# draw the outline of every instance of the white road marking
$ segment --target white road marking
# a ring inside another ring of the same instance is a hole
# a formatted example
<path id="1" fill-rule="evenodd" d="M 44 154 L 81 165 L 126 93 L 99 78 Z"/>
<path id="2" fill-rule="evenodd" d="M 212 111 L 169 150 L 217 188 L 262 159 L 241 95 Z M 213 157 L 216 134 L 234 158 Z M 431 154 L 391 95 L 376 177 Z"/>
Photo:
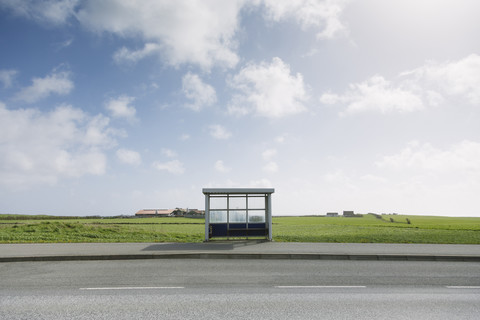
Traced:
<path id="1" fill-rule="evenodd" d="M 79 288 L 79 290 L 141 290 L 168 289 L 183 289 L 186 287 L 95 287 L 91 288 Z"/>
<path id="2" fill-rule="evenodd" d="M 480 289 L 480 286 L 446 286 L 447 288 L 452 289 Z"/>
<path id="3" fill-rule="evenodd" d="M 366 288 L 366 286 L 331 286 L 322 285 L 318 286 L 275 286 L 275 288 L 287 289 L 298 288 Z"/>

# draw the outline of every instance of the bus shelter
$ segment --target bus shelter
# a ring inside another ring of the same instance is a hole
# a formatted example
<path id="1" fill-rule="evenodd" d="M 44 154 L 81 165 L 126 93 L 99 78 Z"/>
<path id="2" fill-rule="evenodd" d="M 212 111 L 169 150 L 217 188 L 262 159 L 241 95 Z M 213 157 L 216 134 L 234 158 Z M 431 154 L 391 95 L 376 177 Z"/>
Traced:
<path id="1" fill-rule="evenodd" d="M 272 241 L 272 213 L 271 196 L 274 192 L 274 188 L 205 188 L 202 190 L 205 197 L 205 242 L 213 238 L 238 238 L 261 237 Z"/>

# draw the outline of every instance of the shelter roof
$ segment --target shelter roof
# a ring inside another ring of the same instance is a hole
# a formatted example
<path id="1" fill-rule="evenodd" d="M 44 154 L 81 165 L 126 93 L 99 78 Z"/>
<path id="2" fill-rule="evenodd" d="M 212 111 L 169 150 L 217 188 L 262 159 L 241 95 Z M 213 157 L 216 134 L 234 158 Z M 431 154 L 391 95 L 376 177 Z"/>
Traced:
<path id="1" fill-rule="evenodd" d="M 205 194 L 270 194 L 274 193 L 274 188 L 203 188 L 202 191 Z"/>

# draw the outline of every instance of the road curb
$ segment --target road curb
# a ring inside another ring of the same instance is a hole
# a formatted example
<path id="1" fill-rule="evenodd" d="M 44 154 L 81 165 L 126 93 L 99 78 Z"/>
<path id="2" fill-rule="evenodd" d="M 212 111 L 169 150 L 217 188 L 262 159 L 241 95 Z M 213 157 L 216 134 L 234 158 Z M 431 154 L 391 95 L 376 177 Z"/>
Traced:
<path id="1" fill-rule="evenodd" d="M 342 260 L 389 261 L 447 261 L 470 262 L 480 262 L 480 256 L 454 255 L 437 255 L 393 254 L 312 254 L 301 253 L 299 254 L 285 253 L 224 253 L 200 252 L 198 253 L 131 254 L 107 255 L 62 255 L 40 256 L 30 256 L 0 257 L 0 263 L 5 262 L 29 262 L 52 261 L 82 261 L 105 260 L 128 260 L 151 259 L 260 259 L 305 260 Z"/>

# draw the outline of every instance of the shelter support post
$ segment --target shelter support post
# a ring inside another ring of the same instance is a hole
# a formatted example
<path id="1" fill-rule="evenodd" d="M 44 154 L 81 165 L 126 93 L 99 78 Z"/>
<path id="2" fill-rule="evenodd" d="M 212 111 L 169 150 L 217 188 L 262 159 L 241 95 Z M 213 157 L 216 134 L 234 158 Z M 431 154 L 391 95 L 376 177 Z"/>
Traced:
<path id="1" fill-rule="evenodd" d="M 205 241 L 208 241 L 209 239 L 209 232 L 210 218 L 210 214 L 209 210 L 210 206 L 210 199 L 209 194 L 205 194 Z"/>
<path id="2" fill-rule="evenodd" d="M 271 194 L 267 194 L 267 209 L 266 207 L 268 220 L 267 222 L 268 224 L 268 240 L 271 241 L 272 241 L 272 207 Z"/>

